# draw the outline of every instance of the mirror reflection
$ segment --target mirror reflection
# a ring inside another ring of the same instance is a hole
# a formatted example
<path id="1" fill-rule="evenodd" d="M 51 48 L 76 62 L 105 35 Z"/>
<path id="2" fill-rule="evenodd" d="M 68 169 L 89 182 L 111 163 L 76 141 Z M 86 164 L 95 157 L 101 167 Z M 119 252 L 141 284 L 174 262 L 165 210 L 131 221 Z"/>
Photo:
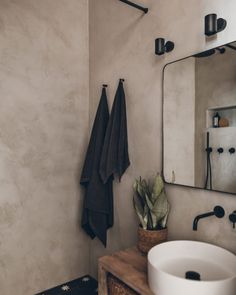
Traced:
<path id="1" fill-rule="evenodd" d="M 166 182 L 182 185 L 232 193 L 236 193 L 236 77 L 236 43 L 231 43 L 175 62 L 167 65 L 164 71 L 163 89 L 164 93 L 163 106 L 163 129 L 164 151 L 163 149 L 164 164 L 163 171 Z"/>

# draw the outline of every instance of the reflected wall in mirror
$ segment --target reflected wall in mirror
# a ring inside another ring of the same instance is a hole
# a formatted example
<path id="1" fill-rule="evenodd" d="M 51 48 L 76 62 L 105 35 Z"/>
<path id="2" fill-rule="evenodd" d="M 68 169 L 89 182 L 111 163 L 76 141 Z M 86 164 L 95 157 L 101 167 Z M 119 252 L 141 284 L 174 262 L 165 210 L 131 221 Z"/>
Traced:
<path id="1" fill-rule="evenodd" d="M 164 68 L 163 91 L 163 170 L 165 181 L 170 183 L 206 189 L 231 193 L 236 193 L 236 155 L 235 151 L 236 147 L 236 43 L 231 43 L 221 47 L 209 50 L 191 57 L 186 58 L 169 64 Z"/>

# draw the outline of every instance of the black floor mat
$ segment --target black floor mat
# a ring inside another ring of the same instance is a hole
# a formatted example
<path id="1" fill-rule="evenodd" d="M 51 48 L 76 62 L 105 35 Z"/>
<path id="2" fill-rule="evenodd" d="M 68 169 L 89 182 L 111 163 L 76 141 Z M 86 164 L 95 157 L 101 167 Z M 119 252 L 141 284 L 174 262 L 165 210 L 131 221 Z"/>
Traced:
<path id="1" fill-rule="evenodd" d="M 98 295 L 98 284 L 96 280 L 90 276 L 88 275 L 87 275 L 80 278 L 63 284 L 53 288 L 36 294 L 37 295 Z"/>

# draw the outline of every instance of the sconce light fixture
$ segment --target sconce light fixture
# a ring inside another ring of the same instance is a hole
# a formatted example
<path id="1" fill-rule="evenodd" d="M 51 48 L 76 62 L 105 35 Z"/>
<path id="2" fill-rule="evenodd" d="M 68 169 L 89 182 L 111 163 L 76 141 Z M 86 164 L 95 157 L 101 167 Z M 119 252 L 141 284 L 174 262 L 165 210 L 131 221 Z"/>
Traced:
<path id="1" fill-rule="evenodd" d="M 167 52 L 171 52 L 174 48 L 174 42 L 170 41 L 165 42 L 165 39 L 163 38 L 157 38 L 155 41 L 155 54 L 158 55 L 162 55 Z"/>
<path id="2" fill-rule="evenodd" d="M 217 18 L 217 14 L 209 14 L 205 16 L 205 35 L 210 36 L 214 35 L 222 31 L 226 28 L 227 24 L 227 22 L 225 19 L 221 18 Z"/>

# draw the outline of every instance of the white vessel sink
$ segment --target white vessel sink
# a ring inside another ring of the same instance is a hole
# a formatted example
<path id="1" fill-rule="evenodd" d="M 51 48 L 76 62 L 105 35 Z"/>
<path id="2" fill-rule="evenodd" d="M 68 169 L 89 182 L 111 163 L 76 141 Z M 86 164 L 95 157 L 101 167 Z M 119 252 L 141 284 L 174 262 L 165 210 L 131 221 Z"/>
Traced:
<path id="1" fill-rule="evenodd" d="M 206 243 L 191 241 L 174 241 L 160 244 L 152 248 L 148 254 L 148 279 L 151 290 L 157 295 L 236 295 L 236 256 L 230 252 L 219 247 Z M 200 275 L 200 280 L 186 279 L 186 273 L 190 271 L 193 272 L 196 276 Z"/>

